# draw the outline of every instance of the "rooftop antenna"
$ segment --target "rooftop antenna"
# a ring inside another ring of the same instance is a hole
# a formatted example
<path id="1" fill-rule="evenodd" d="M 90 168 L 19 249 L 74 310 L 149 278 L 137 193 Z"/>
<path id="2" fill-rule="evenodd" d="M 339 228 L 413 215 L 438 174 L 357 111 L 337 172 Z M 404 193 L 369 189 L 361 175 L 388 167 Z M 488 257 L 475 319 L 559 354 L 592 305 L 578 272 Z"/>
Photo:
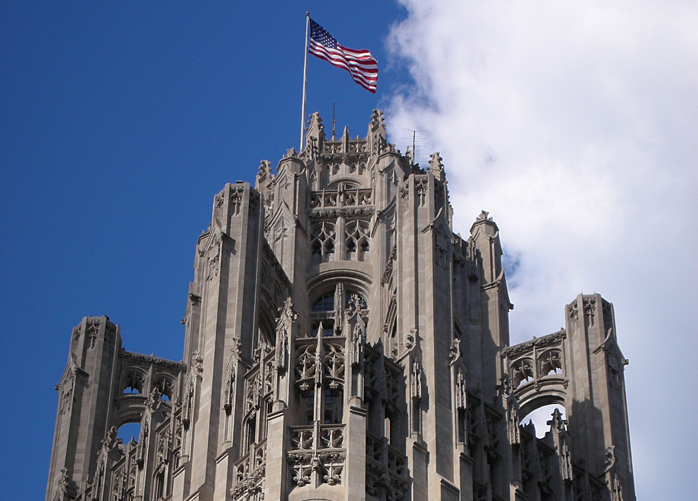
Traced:
<path id="1" fill-rule="evenodd" d="M 335 107 L 336 103 L 334 101 L 333 104 L 333 115 L 332 120 L 333 118 L 332 136 L 332 140 L 335 141 L 336 139 L 336 134 L 335 136 L 336 128 L 335 111 Z"/>
<path id="2" fill-rule="evenodd" d="M 402 138 L 405 139 L 411 139 L 412 147 L 410 151 L 410 156 L 411 164 L 414 166 L 416 162 L 417 152 L 416 154 L 417 139 L 426 139 L 426 137 L 417 137 L 416 132 L 427 132 L 423 130 L 403 129 L 412 133 L 410 138 Z M 409 151 L 409 146 L 407 148 Z"/>

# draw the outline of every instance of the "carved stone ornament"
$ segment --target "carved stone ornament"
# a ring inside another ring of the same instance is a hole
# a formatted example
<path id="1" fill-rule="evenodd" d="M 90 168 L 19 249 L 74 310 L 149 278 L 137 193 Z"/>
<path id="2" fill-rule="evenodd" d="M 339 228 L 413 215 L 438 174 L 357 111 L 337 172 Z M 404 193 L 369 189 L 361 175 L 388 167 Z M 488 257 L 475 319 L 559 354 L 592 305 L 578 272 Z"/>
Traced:
<path id="1" fill-rule="evenodd" d="M 231 185 L 230 194 L 230 211 L 232 216 L 236 216 L 240 215 L 244 196 L 244 184 L 237 184 Z"/>
<path id="2" fill-rule="evenodd" d="M 396 260 L 397 244 L 394 244 L 390 255 L 382 276 L 381 281 L 381 285 L 384 285 L 389 282 L 390 278 L 392 277 L 394 264 Z"/>
<path id="3" fill-rule="evenodd" d="M 419 358 L 415 358 L 412 363 L 411 372 L 411 396 L 414 401 L 420 401 L 422 397 L 422 372 L 421 363 Z"/>
<path id="4" fill-rule="evenodd" d="M 506 398 L 507 432 L 510 445 L 518 445 L 521 443 L 520 432 L 520 419 L 519 412 L 520 410 L 517 396 L 513 392 Z"/>
<path id="5" fill-rule="evenodd" d="M 400 185 L 399 190 L 400 198 L 407 201 L 409 200 L 409 180 L 406 181 Z"/>
<path id="6" fill-rule="evenodd" d="M 460 359 L 460 339 L 455 338 L 452 340 L 452 344 L 449 351 L 449 360 L 451 365 Z"/>
<path id="7" fill-rule="evenodd" d="M 415 194 L 417 201 L 418 207 L 423 207 L 426 205 L 428 192 L 428 179 L 423 176 L 415 176 Z"/>
<path id="8" fill-rule="evenodd" d="M 277 321 L 276 330 L 276 368 L 281 371 L 287 370 L 287 361 L 293 325 L 299 315 L 293 310 L 293 303 L 290 296 L 284 301 L 284 306 L 279 309 L 280 315 Z"/>
<path id="9" fill-rule="evenodd" d="M 61 468 L 61 476 L 58 485 L 58 493 L 62 494 L 59 499 L 63 500 L 67 498 L 71 498 L 71 499 L 75 497 L 75 490 L 72 486 L 72 483 L 67 468 Z"/>
<path id="10" fill-rule="evenodd" d="M 208 252 L 205 280 L 210 281 L 219 275 L 220 266 L 221 238 L 219 234 L 216 234 L 213 238 L 213 240 Z"/>
<path id="11" fill-rule="evenodd" d="M 366 334 L 365 325 L 360 316 L 357 316 L 357 321 L 353 328 L 351 337 L 352 355 L 352 365 L 359 366 L 363 360 L 363 348 L 365 341 Z"/>
<path id="12" fill-rule="evenodd" d="M 146 401 L 146 408 L 150 413 L 154 412 L 159 408 L 161 401 L 161 394 L 159 388 L 153 388 L 152 392 L 151 392 Z"/>
<path id="13" fill-rule="evenodd" d="M 611 497 L 612 501 L 624 501 L 623 491 L 621 481 L 619 476 L 616 472 L 612 475 L 611 486 Z"/>
<path id="14" fill-rule="evenodd" d="M 615 450 L 615 446 L 609 446 L 605 452 L 604 467 L 602 475 L 611 471 L 615 465 L 616 461 Z"/>
<path id="15" fill-rule="evenodd" d="M 359 217 L 368 218 L 372 217 L 375 211 L 375 208 L 371 206 L 362 206 L 360 207 L 330 208 L 318 208 L 308 212 L 308 217 L 314 220 L 321 219 L 334 219 L 340 217 Z"/>
<path id="16" fill-rule="evenodd" d="M 130 360 L 134 362 L 170 369 L 178 369 L 182 371 L 186 370 L 187 367 L 185 363 L 173 361 L 156 357 L 153 355 L 145 355 L 126 351 L 122 348 L 119 354 L 119 357 L 126 360 Z"/>
<path id="17" fill-rule="evenodd" d="M 467 387 L 466 382 L 465 371 L 463 367 L 459 365 L 455 372 L 454 390 L 455 402 L 455 407 L 458 409 L 465 410 L 467 407 Z"/>
<path id="18" fill-rule="evenodd" d="M 238 357 L 236 356 L 235 347 L 233 347 L 231 356 L 227 367 L 225 384 L 224 401 L 223 407 L 229 416 L 234 405 L 235 395 L 235 388 L 237 368 Z"/>
<path id="19" fill-rule="evenodd" d="M 76 376 L 76 371 L 72 368 L 68 370 L 67 375 L 63 382 L 59 386 L 61 389 L 61 396 L 59 404 L 59 414 L 63 415 L 71 410 L 74 397 L 74 392 Z"/>
<path id="20" fill-rule="evenodd" d="M 508 357 L 511 359 L 533 350 L 534 346 L 541 348 L 558 344 L 566 338 L 566 331 L 562 329 L 559 331 L 539 338 L 535 338 L 532 340 L 509 347 L 502 350 L 502 357 Z"/>
<path id="21" fill-rule="evenodd" d="M 261 160 L 257 177 L 259 184 L 267 189 L 271 188 L 273 181 L 275 177 L 272 173 L 271 163 L 267 160 Z"/>
<path id="22" fill-rule="evenodd" d="M 574 472 L 571 453 L 569 445 L 569 439 L 566 432 L 560 436 L 560 444 L 558 452 L 560 459 L 560 470 L 563 481 L 574 481 Z"/>
<path id="23" fill-rule="evenodd" d="M 482 210 L 480 214 L 476 217 L 476 222 L 489 221 L 493 221 L 493 219 L 489 216 L 489 212 L 487 211 Z"/>
<path id="24" fill-rule="evenodd" d="M 192 356 L 192 359 L 191 366 L 199 375 L 203 373 L 203 359 L 199 352 L 195 351 Z"/>
<path id="25" fill-rule="evenodd" d="M 116 426 L 112 426 L 107 432 L 104 438 L 101 443 L 103 448 L 109 451 L 113 450 L 116 446 L 123 443 L 122 439 L 118 437 L 118 430 Z"/>
<path id="26" fill-rule="evenodd" d="M 596 312 L 596 298 L 592 297 L 588 298 L 583 298 L 584 310 L 586 322 L 589 327 L 595 326 Z"/>
<path id="27" fill-rule="evenodd" d="M 442 158 L 439 152 L 436 152 L 430 155 L 429 167 L 428 172 L 433 175 L 437 179 L 442 182 L 445 180 L 445 176 L 444 167 L 442 163 Z"/>
<path id="28" fill-rule="evenodd" d="M 88 349 L 92 350 L 95 348 L 99 333 L 100 323 L 99 319 L 89 319 L 87 325 L 86 334 L 88 342 Z"/>

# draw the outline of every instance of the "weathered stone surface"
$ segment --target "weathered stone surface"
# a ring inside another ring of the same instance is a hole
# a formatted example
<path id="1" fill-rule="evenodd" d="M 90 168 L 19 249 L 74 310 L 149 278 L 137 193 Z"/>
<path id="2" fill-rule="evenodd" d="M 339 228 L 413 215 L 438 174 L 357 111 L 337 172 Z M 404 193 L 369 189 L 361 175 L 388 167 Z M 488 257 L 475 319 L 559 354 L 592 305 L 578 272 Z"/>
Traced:
<path id="1" fill-rule="evenodd" d="M 635 500 L 624 385 L 625 361 L 618 345 L 612 305 L 597 294 L 579 296 L 565 308 L 566 328 L 515 346 L 509 346 L 509 302 L 498 227 L 485 211 L 477 217 L 466 240 L 453 233 L 445 170 L 439 153 L 434 153 L 425 171 L 386 142 L 382 113 L 374 111 L 366 138 L 326 139 L 319 114 L 312 115 L 304 151 L 289 150 L 273 173 L 270 162 L 262 161 L 254 188 L 246 183 L 227 184 L 214 198 L 212 222 L 196 243 L 195 278 L 187 293 L 185 352 L 181 363 L 123 351 L 119 328 L 106 317 L 87 317 L 72 331 L 68 363 L 58 386 L 59 402 L 46 500 L 57 500 L 414 500 Z M 565 407 L 565 418 L 556 410 L 545 438 L 537 439 L 532 425 L 520 426 L 521 420 L 534 409 L 552 403 Z M 131 421 L 142 424 L 138 440 L 125 445 L 115 437 L 120 426 Z"/>

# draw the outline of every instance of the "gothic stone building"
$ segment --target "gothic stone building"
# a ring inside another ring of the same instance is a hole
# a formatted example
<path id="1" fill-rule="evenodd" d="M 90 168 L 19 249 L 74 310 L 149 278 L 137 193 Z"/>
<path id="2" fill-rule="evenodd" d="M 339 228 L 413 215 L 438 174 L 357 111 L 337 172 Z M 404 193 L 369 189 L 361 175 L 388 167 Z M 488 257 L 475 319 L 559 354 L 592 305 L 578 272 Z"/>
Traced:
<path id="1" fill-rule="evenodd" d="M 452 214 L 441 157 L 434 153 L 425 171 L 387 143 L 382 113 L 374 111 L 365 138 L 327 138 L 317 113 L 310 118 L 304 151 L 289 150 L 273 175 L 269 162 L 262 161 L 254 188 L 248 183 L 227 184 L 214 198 L 212 221 L 196 243 L 195 274 L 187 295 L 183 361 L 173 361 L 124 351 L 119 327 L 105 317 L 87 317 L 72 331 L 67 365 L 58 385 L 59 399 L 46 501 L 226 501 L 291 500 L 631 501 L 635 500 L 624 382 L 624 359 L 617 342 L 613 306 L 598 294 L 580 295 L 564 306 L 566 328 L 510 347 L 508 313 L 512 307 L 507 292 L 498 227 L 485 211 L 475 221 L 466 240 L 452 232 Z M 520 420 L 534 410 L 552 403 L 565 408 L 552 414 L 543 439 Z M 124 443 L 116 434 L 125 423 L 140 423 L 139 439 Z"/>

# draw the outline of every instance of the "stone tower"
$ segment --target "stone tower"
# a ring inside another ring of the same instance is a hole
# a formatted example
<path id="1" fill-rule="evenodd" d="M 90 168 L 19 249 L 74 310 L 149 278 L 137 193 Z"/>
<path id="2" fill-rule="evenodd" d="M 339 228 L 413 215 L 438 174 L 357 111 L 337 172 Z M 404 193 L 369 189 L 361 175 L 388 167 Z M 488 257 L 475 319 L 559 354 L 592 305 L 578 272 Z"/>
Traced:
<path id="1" fill-rule="evenodd" d="M 304 151 L 289 150 L 273 174 L 269 162 L 262 161 L 254 188 L 246 183 L 229 184 L 214 197 L 212 222 L 198 239 L 186 310 L 184 357 L 180 363 L 122 350 L 119 329 L 106 317 L 87 317 L 73 330 L 67 367 L 57 387 L 59 401 L 46 501 L 159 501 L 322 500 L 627 501 L 635 500 L 624 383 L 624 359 L 617 343 L 613 307 L 599 295 L 580 295 L 565 307 L 566 329 L 510 347 L 508 313 L 513 308 L 508 296 L 498 228 L 485 211 L 477 217 L 466 240 L 454 234 L 446 178 L 438 152 L 424 170 L 387 143 L 382 114 L 374 110 L 365 138 L 326 138 L 319 115 L 309 118 Z M 544 438 L 537 438 L 532 424 L 521 426 L 522 419 L 536 408 L 557 403 L 566 413 L 553 412 Z M 119 426 L 140 422 L 139 439 L 125 444 L 117 437 Z"/>

